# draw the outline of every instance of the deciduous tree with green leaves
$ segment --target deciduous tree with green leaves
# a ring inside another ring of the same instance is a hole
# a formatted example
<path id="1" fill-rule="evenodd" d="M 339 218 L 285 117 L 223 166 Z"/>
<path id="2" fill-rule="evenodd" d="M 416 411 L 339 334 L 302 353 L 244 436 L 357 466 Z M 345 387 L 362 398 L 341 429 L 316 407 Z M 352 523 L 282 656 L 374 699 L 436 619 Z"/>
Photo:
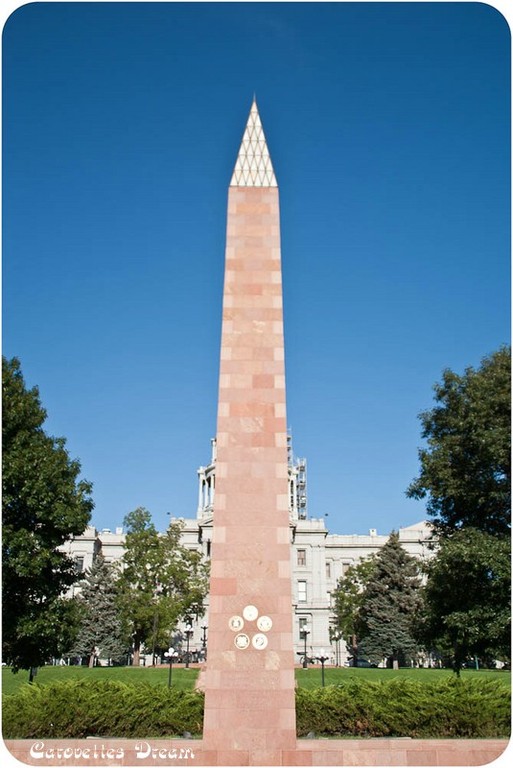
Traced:
<path id="1" fill-rule="evenodd" d="M 80 465 L 77 460 L 71 460 L 65 448 L 65 439 L 48 436 L 42 428 L 47 415 L 41 404 L 37 387 L 26 389 L 19 359 L 3 359 L 2 381 L 3 431 L 2 484 L 3 488 L 2 591 L 3 625 L 2 642 L 3 658 L 15 671 L 21 668 L 28 669 L 42 664 L 51 657 L 60 655 L 73 641 L 77 618 L 75 601 L 62 599 L 63 592 L 78 579 L 73 561 L 57 548 L 75 535 L 81 535 L 88 524 L 93 506 L 90 483 L 79 479 Z"/>
<path id="2" fill-rule="evenodd" d="M 423 607 L 420 614 L 419 633 L 425 647 L 451 659 L 453 668 L 458 675 L 464 662 L 471 657 L 476 657 L 508 660 L 511 652 L 511 604 L 510 597 L 511 575 L 511 549 L 509 539 L 470 528 L 465 528 L 441 539 L 435 557 L 427 566 L 428 579 L 423 591 Z"/>
<path id="3" fill-rule="evenodd" d="M 358 655 L 358 639 L 360 632 L 360 613 L 366 586 L 373 572 L 374 564 L 374 556 L 372 555 L 347 568 L 345 575 L 338 582 L 334 597 L 334 610 L 336 619 L 335 626 L 340 632 L 350 650 L 353 664 L 356 667 Z"/>
<path id="4" fill-rule="evenodd" d="M 143 644 L 154 650 L 167 647 L 171 631 L 175 628 L 178 620 L 189 614 L 202 615 L 203 603 L 208 589 L 207 568 L 200 553 L 188 549 L 180 543 L 181 525 L 172 522 L 164 534 L 159 534 L 152 522 L 150 513 L 145 508 L 139 508 L 125 516 L 124 524 L 127 531 L 124 555 L 120 562 L 119 593 L 118 601 L 123 619 L 132 639 L 135 665 L 139 664 L 140 651 Z"/>
<path id="5" fill-rule="evenodd" d="M 471 527 L 491 534 L 510 536 L 511 488 L 511 351 L 509 347 L 503 347 L 484 359 L 477 370 L 471 367 L 466 369 L 464 375 L 459 375 L 448 369 L 444 371 L 442 382 L 434 386 L 436 406 L 420 414 L 422 436 L 427 442 L 427 446 L 419 451 L 421 470 L 419 476 L 410 485 L 407 491 L 409 497 L 420 499 L 427 497 L 427 509 L 440 536 L 465 527 Z"/>
<path id="6" fill-rule="evenodd" d="M 414 498 L 427 498 L 427 510 L 432 518 L 437 538 L 437 552 L 428 569 L 424 611 L 420 618 L 420 633 L 425 643 L 452 657 L 454 669 L 458 673 L 467 656 L 494 654 L 498 659 L 510 653 L 510 594 L 509 590 L 511 481 L 511 349 L 505 346 L 483 359 L 478 369 L 468 367 L 462 376 L 446 369 L 441 383 L 434 386 L 436 406 L 420 414 L 422 434 L 428 445 L 419 452 L 421 472 L 408 488 L 407 495 Z"/>
<path id="7" fill-rule="evenodd" d="M 76 641 L 68 654 L 88 658 L 89 667 L 94 666 L 97 657 L 118 661 L 125 659 L 131 645 L 123 629 L 117 599 L 118 592 L 117 575 L 115 567 L 107 562 L 100 552 L 85 575 L 77 601 L 80 609 L 81 618 Z"/>
<path id="8" fill-rule="evenodd" d="M 380 663 L 385 657 L 390 664 L 404 664 L 417 657 L 418 647 L 414 634 L 414 622 L 418 609 L 420 599 L 419 592 L 420 584 L 417 561 L 404 550 L 400 543 L 398 533 L 392 531 L 387 542 L 375 556 L 372 573 L 366 584 L 362 595 L 358 621 L 360 637 L 359 654 L 373 662 Z"/>

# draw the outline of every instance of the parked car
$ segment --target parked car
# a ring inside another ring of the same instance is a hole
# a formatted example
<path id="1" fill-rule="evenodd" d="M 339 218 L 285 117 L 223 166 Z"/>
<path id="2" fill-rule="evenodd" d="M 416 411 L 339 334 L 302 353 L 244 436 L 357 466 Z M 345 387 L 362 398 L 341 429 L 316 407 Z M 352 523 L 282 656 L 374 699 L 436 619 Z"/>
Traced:
<path id="1" fill-rule="evenodd" d="M 365 659 L 360 659 L 360 658 L 356 660 L 356 665 L 354 664 L 354 660 L 350 659 L 345 662 L 345 666 L 350 667 L 354 667 L 354 666 L 362 668 L 377 668 L 378 665 L 369 661 Z"/>

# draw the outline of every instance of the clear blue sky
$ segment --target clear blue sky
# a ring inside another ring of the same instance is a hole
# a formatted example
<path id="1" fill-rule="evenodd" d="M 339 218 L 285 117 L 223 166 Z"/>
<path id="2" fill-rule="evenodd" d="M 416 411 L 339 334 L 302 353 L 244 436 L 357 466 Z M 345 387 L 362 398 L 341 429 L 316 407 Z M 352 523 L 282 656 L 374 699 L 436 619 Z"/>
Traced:
<path id="1" fill-rule="evenodd" d="M 280 187 L 288 407 L 295 453 L 308 459 L 309 516 L 324 517 L 332 533 L 388 532 L 424 518 L 424 504 L 406 499 L 404 491 L 418 470 L 419 412 L 432 406 L 432 386 L 447 366 L 459 372 L 510 340 L 509 173 L 509 29 L 495 9 L 479 3 L 225 3 L 44 3 L 22 6 L 8 21 L 4 33 L 4 161 L 3 354 L 20 358 L 28 385 L 37 384 L 48 412 L 47 431 L 67 437 L 69 453 L 81 460 L 84 476 L 94 483 L 94 525 L 115 528 L 135 506 L 147 506 L 161 530 L 171 516 L 194 517 L 197 503 L 197 467 L 208 462 L 215 429 L 227 190 L 254 91 Z"/>

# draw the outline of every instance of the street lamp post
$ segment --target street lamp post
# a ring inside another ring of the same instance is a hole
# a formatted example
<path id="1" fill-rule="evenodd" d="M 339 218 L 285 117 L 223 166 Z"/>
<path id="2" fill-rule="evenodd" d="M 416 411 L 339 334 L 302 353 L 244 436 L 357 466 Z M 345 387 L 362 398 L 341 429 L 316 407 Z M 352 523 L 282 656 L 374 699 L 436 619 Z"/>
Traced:
<path id="1" fill-rule="evenodd" d="M 168 688 L 172 687 L 171 686 L 172 672 L 172 665 L 174 653 L 175 653 L 174 648 L 170 647 L 169 647 L 168 651 L 164 654 L 169 658 L 169 665 L 168 684 Z"/>
<path id="2" fill-rule="evenodd" d="M 324 667 L 325 663 L 329 658 L 329 657 L 325 655 L 325 651 L 326 650 L 322 649 L 320 651 L 320 655 L 316 657 L 318 661 L 320 661 L 321 665 L 322 679 L 322 687 L 326 686 L 325 685 L 325 672 Z"/>
<path id="3" fill-rule="evenodd" d="M 189 619 L 189 621 L 186 626 L 185 634 L 186 638 L 186 657 L 185 668 L 188 669 L 189 667 L 190 657 L 189 650 L 190 640 L 192 636 L 193 632 L 192 626 Z"/>
<path id="4" fill-rule="evenodd" d="M 202 638 L 201 638 L 203 653 L 203 659 L 206 660 L 207 656 L 207 650 L 206 646 L 207 640 L 206 632 L 208 627 L 205 625 L 201 627 L 202 631 Z"/>
<path id="5" fill-rule="evenodd" d="M 340 641 L 342 638 L 342 633 L 338 630 L 334 630 L 330 627 L 330 640 L 334 643 L 335 649 L 335 665 L 336 667 L 340 666 Z"/>
<path id="6" fill-rule="evenodd" d="M 305 628 L 307 627 L 303 627 L 302 631 L 304 642 L 304 649 L 303 668 L 306 669 L 308 668 L 307 645 L 307 638 L 310 633 L 311 632 Z"/>

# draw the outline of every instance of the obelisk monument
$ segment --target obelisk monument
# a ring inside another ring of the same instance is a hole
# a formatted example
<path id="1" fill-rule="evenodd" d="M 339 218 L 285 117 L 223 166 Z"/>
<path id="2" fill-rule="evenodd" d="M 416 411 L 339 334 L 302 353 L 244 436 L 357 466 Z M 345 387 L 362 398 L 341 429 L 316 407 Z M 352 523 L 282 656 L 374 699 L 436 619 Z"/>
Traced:
<path id="1" fill-rule="evenodd" d="M 208 658 L 205 679 L 205 713 L 203 739 L 204 749 L 216 751 L 218 764 L 280 765 L 281 750 L 296 748 L 289 516 L 285 378 L 279 207 L 278 188 L 255 100 L 253 102 L 229 188 L 217 432 L 216 486 L 211 565 Z"/>

